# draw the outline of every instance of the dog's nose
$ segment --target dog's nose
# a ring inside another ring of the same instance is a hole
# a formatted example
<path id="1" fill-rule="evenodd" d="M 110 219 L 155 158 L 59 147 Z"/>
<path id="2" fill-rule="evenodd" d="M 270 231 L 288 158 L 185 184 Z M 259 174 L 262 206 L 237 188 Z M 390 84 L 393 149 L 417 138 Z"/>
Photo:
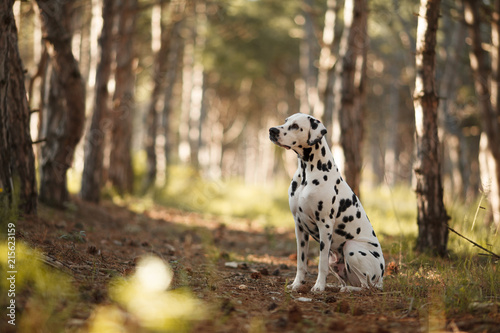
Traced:
<path id="1" fill-rule="evenodd" d="M 278 136 L 280 132 L 278 128 L 273 127 L 269 129 L 269 131 L 270 135 L 274 136 Z"/>

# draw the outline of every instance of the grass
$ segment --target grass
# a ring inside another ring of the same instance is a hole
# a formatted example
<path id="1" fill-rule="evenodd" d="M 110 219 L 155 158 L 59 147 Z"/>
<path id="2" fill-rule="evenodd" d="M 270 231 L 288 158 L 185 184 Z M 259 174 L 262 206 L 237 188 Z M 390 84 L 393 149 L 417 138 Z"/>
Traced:
<path id="1" fill-rule="evenodd" d="M 500 272 L 497 268 L 497 263 L 491 256 L 481 256 L 485 253 L 454 233 L 450 233 L 448 245 L 450 255 L 446 258 L 436 258 L 417 253 L 413 249 L 417 234 L 415 193 L 408 187 L 400 186 L 395 188 L 380 187 L 372 189 L 362 188 L 362 203 L 384 247 L 388 261 L 394 261 L 399 265 L 400 273 L 386 278 L 386 291 L 398 291 L 407 298 L 412 300 L 413 308 L 426 315 L 443 313 L 447 315 L 475 311 L 474 307 L 485 308 L 500 301 Z M 197 174 L 185 169 L 172 169 L 169 187 L 156 191 L 156 201 L 164 205 L 191 211 L 213 214 L 230 219 L 236 217 L 252 220 L 268 228 L 283 227 L 293 230 L 293 220 L 288 208 L 287 188 L 289 184 L 276 184 L 272 186 L 248 186 L 236 180 L 226 181 L 205 181 Z M 444 200 L 450 218 L 449 225 L 462 234 L 494 252 L 499 252 L 500 243 L 494 228 L 485 224 L 486 211 L 485 200 L 478 199 L 467 205 L 458 201 Z"/>
<path id="2" fill-rule="evenodd" d="M 399 273 L 387 276 L 385 280 L 385 292 L 397 294 L 408 301 L 408 313 L 417 309 L 420 318 L 425 318 L 426 322 L 422 324 L 429 329 L 442 327 L 447 317 L 468 313 L 481 317 L 488 316 L 491 311 L 495 311 L 500 303 L 500 271 L 496 260 L 456 234 L 450 233 L 448 247 L 450 254 L 445 258 L 436 258 L 417 253 L 413 250 L 417 234 L 415 193 L 408 187 L 400 186 L 390 189 L 386 187 L 370 188 L 362 188 L 362 202 L 385 250 L 386 262 L 394 262 L 399 269 Z M 123 199 L 109 194 L 115 201 L 140 211 L 149 208 L 156 203 L 183 210 L 214 215 L 233 221 L 238 218 L 260 224 L 268 231 L 278 227 L 293 230 L 293 220 L 288 207 L 287 188 L 289 184 L 284 183 L 262 186 L 249 186 L 237 180 L 222 181 L 218 180 L 207 181 L 190 169 L 175 167 L 170 170 L 168 187 L 157 189 L 147 197 L 139 199 L 132 197 Z M 496 253 L 500 253 L 500 244 L 497 231 L 485 222 L 488 208 L 484 199 L 478 198 L 467 204 L 452 198 L 445 198 L 445 205 L 450 218 L 449 226 L 462 234 Z M 262 323 L 253 322 L 252 327 L 258 328 Z"/>

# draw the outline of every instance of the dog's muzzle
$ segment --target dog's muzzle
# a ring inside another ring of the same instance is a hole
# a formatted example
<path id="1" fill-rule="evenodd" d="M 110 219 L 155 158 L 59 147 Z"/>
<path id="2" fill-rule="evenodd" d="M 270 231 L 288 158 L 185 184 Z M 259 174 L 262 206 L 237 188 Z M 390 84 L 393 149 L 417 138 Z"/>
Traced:
<path id="1" fill-rule="evenodd" d="M 269 129 L 269 137 L 272 142 L 277 145 L 286 149 L 290 149 L 290 147 L 288 146 L 282 145 L 278 140 L 280 134 L 280 130 L 278 128 L 274 127 L 273 127 Z"/>

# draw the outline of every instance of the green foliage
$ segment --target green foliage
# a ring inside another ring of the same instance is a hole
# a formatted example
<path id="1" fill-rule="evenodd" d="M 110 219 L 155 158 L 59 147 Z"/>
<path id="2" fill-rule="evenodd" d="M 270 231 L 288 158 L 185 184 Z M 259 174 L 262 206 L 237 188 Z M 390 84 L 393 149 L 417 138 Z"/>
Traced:
<path id="1" fill-rule="evenodd" d="M 188 332 L 193 321 L 205 319 L 205 309 L 200 301 L 196 299 L 185 289 L 168 290 L 173 278 L 173 270 L 157 257 L 145 257 L 140 260 L 135 274 L 129 279 L 115 278 L 110 284 L 110 296 L 118 305 L 104 305 L 96 308 L 93 319 L 91 322 L 89 332 L 94 333 L 100 333 L 112 327 L 121 332 L 130 332 L 139 330 L 131 329 L 126 321 L 126 313 L 123 312 L 122 308 L 126 309 L 137 320 L 139 327 L 145 328 L 152 331 L 171 332 Z"/>
<path id="2" fill-rule="evenodd" d="M 293 221 L 288 207 L 287 184 L 281 184 L 273 186 L 257 186 L 245 185 L 242 181 L 236 180 L 223 181 L 219 180 L 206 181 L 196 172 L 191 169 L 183 167 L 172 167 L 169 172 L 170 176 L 168 186 L 159 190 L 156 195 L 156 201 L 161 204 L 185 210 L 208 214 L 218 215 L 227 218 L 245 218 L 262 225 L 283 226 L 293 227 Z"/>
<path id="3" fill-rule="evenodd" d="M 72 287 L 70 276 L 49 268 L 43 262 L 43 255 L 17 240 L 15 246 L 15 280 L 16 320 L 16 326 L 20 332 L 32 332 L 36 331 L 47 332 L 58 332 L 63 330 L 65 322 L 69 319 L 78 299 Z M 10 288 L 8 279 L 0 279 L 0 303 L 4 309 L 11 300 L 7 298 Z M 7 242 L 1 241 L 0 246 L 0 271 L 6 272 L 11 270 L 8 266 L 7 256 L 8 248 Z M 21 299 L 28 299 L 25 303 L 21 304 Z"/>

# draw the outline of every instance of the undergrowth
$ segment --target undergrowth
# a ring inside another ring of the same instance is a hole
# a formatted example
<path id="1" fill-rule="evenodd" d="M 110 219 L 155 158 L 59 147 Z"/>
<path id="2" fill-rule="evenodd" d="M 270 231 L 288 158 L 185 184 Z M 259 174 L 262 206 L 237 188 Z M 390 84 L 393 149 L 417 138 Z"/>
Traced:
<path id="1" fill-rule="evenodd" d="M 463 238 L 453 233 L 449 234 L 448 250 L 450 254 L 445 258 L 436 258 L 415 252 L 414 247 L 417 233 L 415 193 L 407 186 L 400 186 L 393 188 L 384 186 L 375 188 L 363 187 L 361 200 L 385 250 L 386 264 L 393 261 L 399 272 L 385 277 L 385 292 L 400 294 L 409 304 L 408 313 L 416 310 L 421 318 L 427 318 L 428 322 L 422 324 L 429 328 L 443 320 L 444 316 L 478 312 L 485 316 L 500 304 L 500 275 L 495 258 L 488 255 Z M 151 208 L 155 203 L 182 210 L 215 215 L 234 223 L 235 218 L 241 218 L 261 224 L 267 231 L 278 227 L 293 230 L 293 219 L 288 207 L 287 182 L 258 186 L 249 186 L 238 180 L 205 180 L 197 173 L 187 168 L 174 167 L 169 171 L 168 186 L 156 189 L 147 196 L 140 199 L 133 197 L 123 199 L 108 193 L 113 200 L 139 211 Z M 484 199 L 478 198 L 466 204 L 455 199 L 445 198 L 445 205 L 450 219 L 448 225 L 466 237 L 497 253 L 500 249 L 499 237 L 494 227 L 486 225 L 487 206 Z"/>

